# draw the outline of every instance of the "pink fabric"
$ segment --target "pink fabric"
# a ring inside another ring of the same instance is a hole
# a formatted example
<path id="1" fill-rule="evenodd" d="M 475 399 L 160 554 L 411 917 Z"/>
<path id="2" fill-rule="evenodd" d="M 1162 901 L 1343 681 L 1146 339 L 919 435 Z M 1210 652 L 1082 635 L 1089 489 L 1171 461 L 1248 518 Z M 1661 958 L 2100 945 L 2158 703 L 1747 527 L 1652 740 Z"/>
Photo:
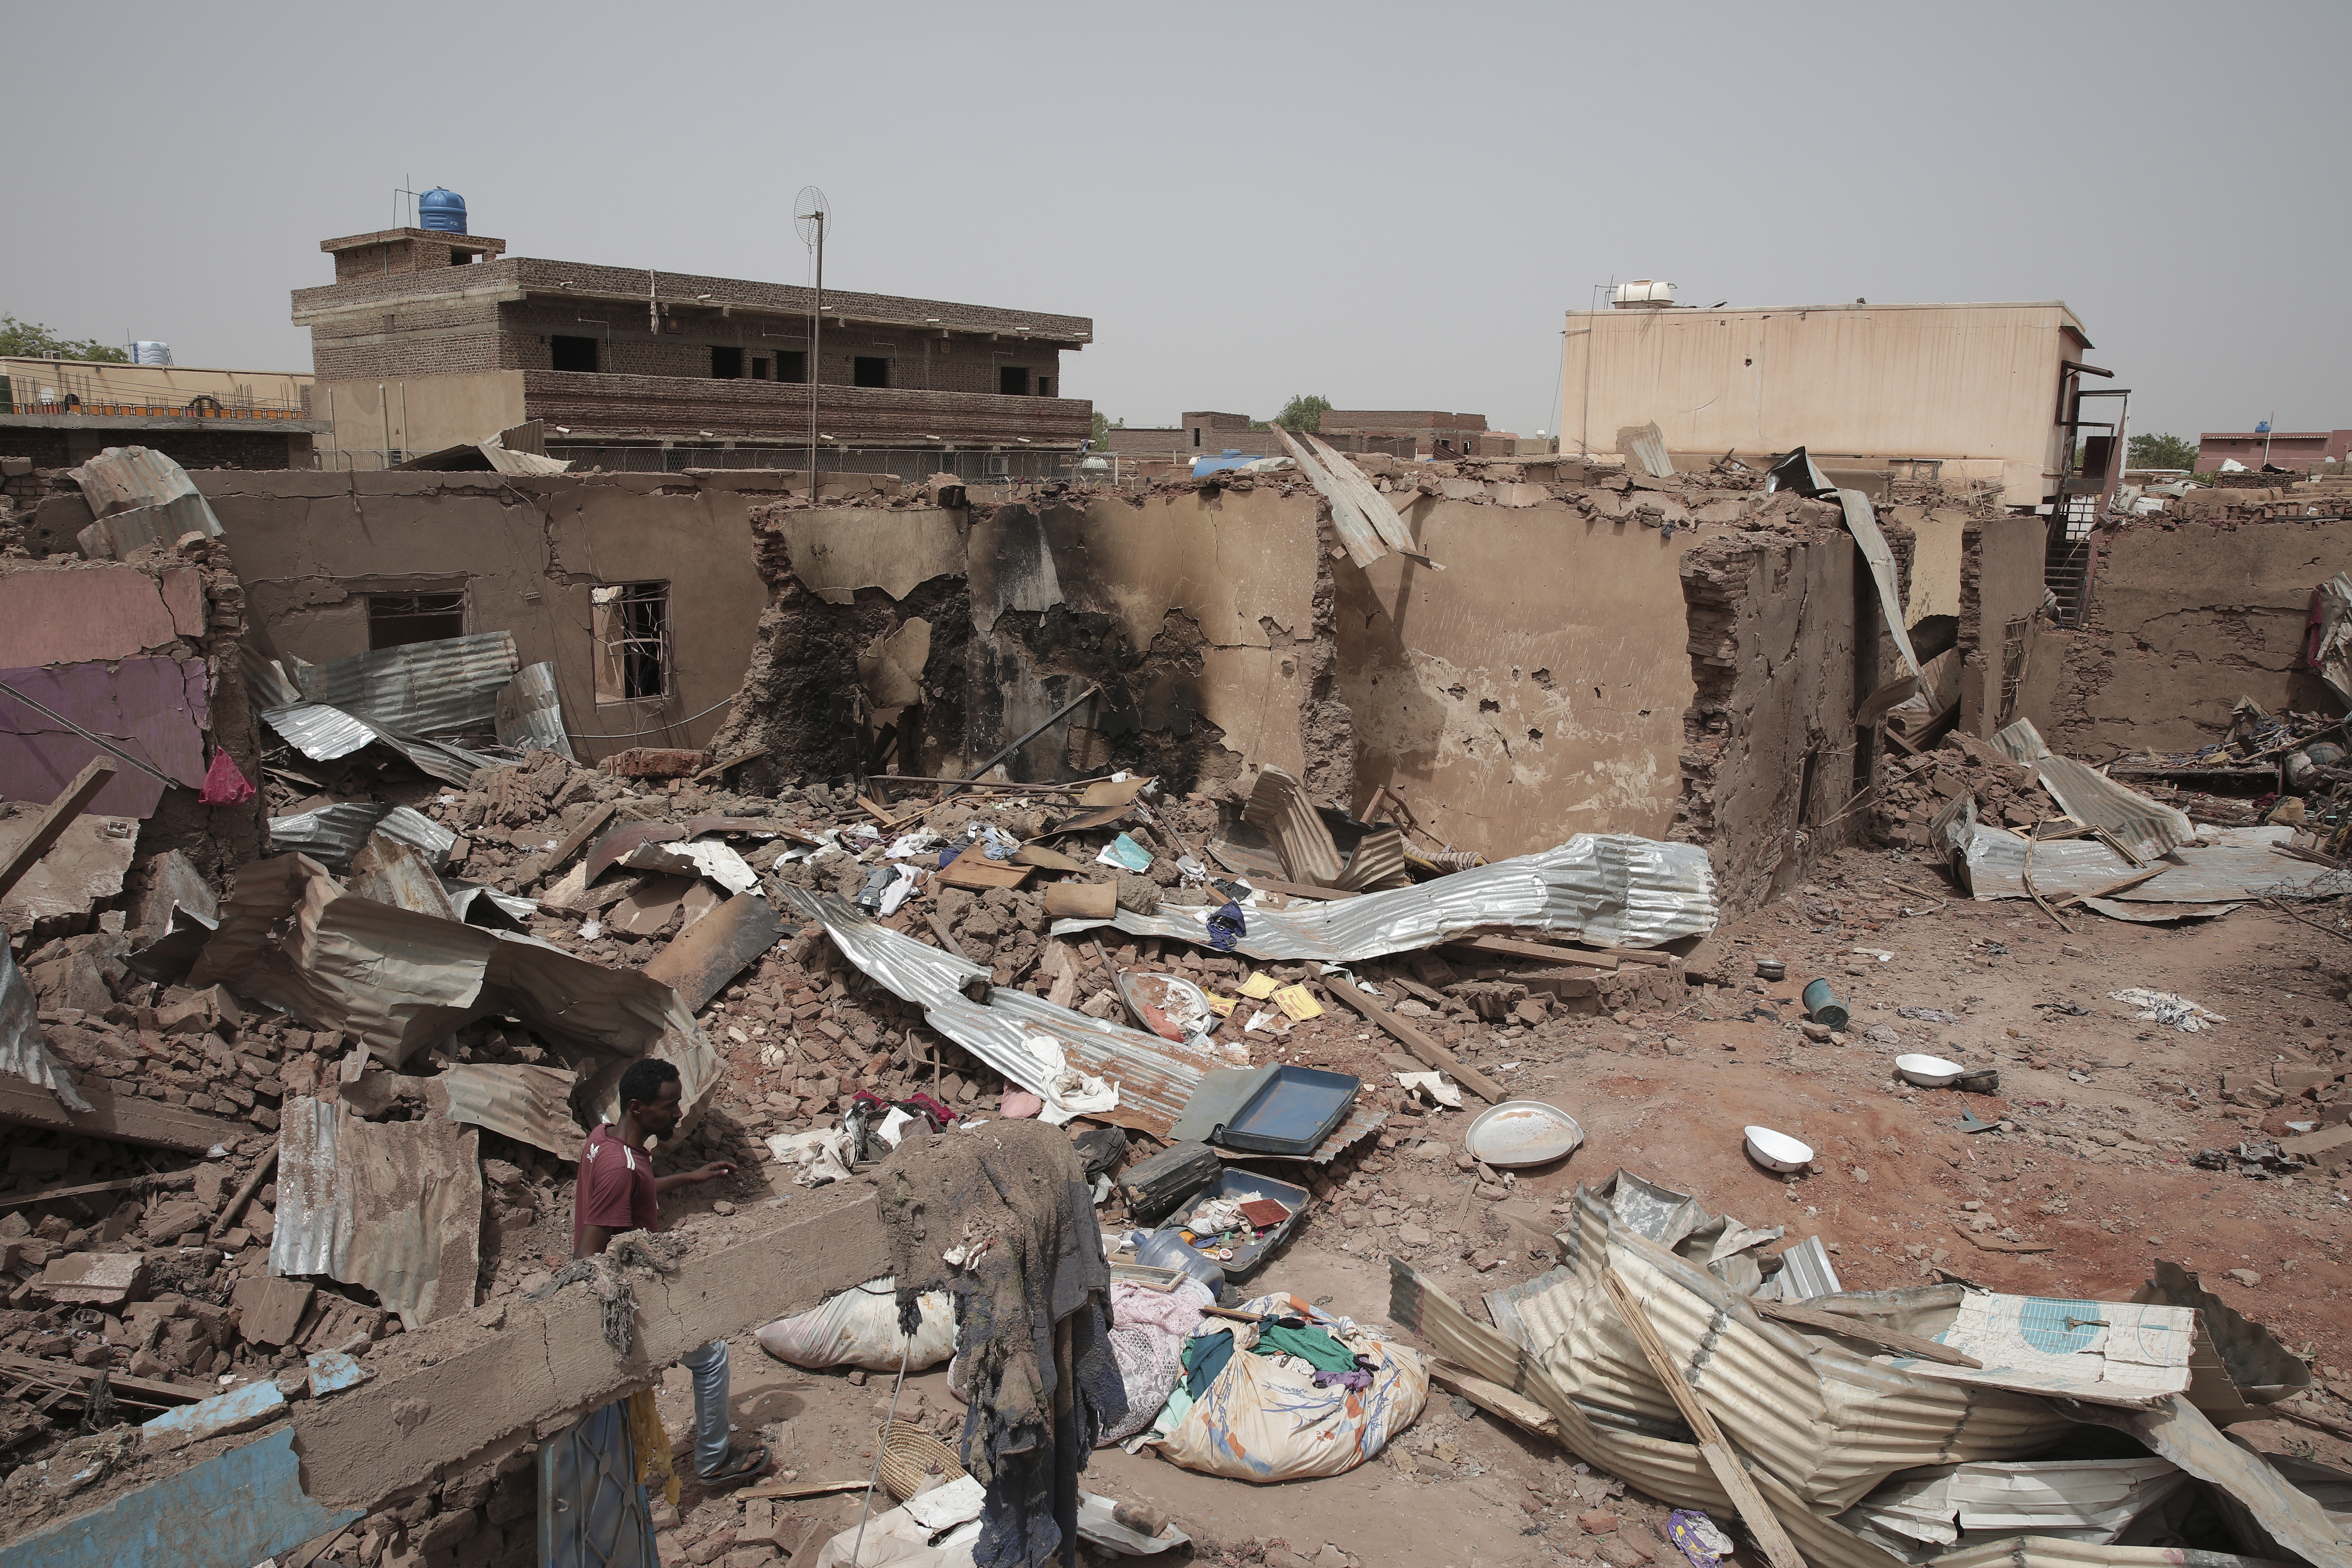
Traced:
<path id="1" fill-rule="evenodd" d="M 200 802 L 207 806 L 241 804 L 253 798 L 257 791 L 225 751 L 215 751 L 199 794 Z"/>
<path id="2" fill-rule="evenodd" d="M 1112 1283 L 1112 1327 L 1108 1339 L 1129 1400 L 1128 1415 L 1099 1435 L 1098 1446 L 1118 1443 L 1151 1426 L 1181 1377 L 1184 1345 L 1203 1320 L 1202 1309 L 1213 1300 L 1205 1286 L 1186 1277 L 1171 1291 L 1160 1292 L 1139 1284 L 1117 1280 Z"/>
<path id="3" fill-rule="evenodd" d="M 1001 1101 L 1000 1115 L 1006 1119 L 1034 1118 L 1039 1115 L 1045 1105 L 1040 1096 L 1023 1090 L 1014 1090 L 1006 1093 Z"/>

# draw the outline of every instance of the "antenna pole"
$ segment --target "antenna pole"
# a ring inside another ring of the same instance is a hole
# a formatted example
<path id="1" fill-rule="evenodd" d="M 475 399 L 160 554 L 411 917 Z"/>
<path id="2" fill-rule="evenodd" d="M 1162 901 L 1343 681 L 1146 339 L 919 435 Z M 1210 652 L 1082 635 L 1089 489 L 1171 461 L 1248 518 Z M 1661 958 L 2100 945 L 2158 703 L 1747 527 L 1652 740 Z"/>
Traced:
<path id="1" fill-rule="evenodd" d="M 814 506 L 819 495 L 817 459 L 823 298 L 823 272 L 825 214 L 822 204 L 813 204 L 816 206 L 813 216 L 815 226 L 815 309 L 813 318 L 808 371 L 810 385 L 810 436 L 811 503 Z"/>

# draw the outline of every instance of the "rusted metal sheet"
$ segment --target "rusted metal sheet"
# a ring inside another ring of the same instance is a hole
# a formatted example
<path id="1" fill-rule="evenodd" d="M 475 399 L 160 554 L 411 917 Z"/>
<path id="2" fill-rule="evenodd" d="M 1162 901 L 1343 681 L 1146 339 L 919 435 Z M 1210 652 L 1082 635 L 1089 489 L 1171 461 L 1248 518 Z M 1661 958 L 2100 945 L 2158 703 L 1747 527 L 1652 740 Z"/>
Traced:
<path id="1" fill-rule="evenodd" d="M 446 1067 L 437 1077 L 425 1080 L 427 1093 L 452 1121 L 481 1126 L 544 1150 L 569 1163 L 577 1160 L 584 1136 L 571 1110 L 570 1098 L 579 1079 L 568 1070 L 534 1064 L 457 1064 Z"/>
<path id="2" fill-rule="evenodd" d="M 295 669 L 295 679 L 309 702 L 329 705 L 362 721 L 404 736 L 420 736 L 461 730 L 492 731 L 495 723 L 499 692 L 516 676 L 519 662 L 511 632 L 499 631 L 405 645 Z"/>
<path id="3" fill-rule="evenodd" d="M 455 921 L 462 918 L 433 869 L 419 851 L 378 831 L 353 855 L 346 889 L 354 896 L 393 905 L 410 911 Z"/>
<path id="4" fill-rule="evenodd" d="M 2135 792 L 2076 761 L 2052 752 L 2030 720 L 2021 719 L 1999 731 L 1990 742 L 2011 759 L 2033 770 L 2045 788 L 2069 816 L 2087 826 L 2103 828 L 2143 860 L 2151 860 L 2195 839 L 2197 830 L 2185 813 Z"/>
<path id="5" fill-rule="evenodd" d="M 44 707 L 100 736 L 182 785 L 201 787 L 207 765 L 204 731 L 210 721 L 208 673 L 205 661 L 156 656 L 0 671 L 0 680 Z M 0 691 L 0 798 L 49 801 L 100 751 L 89 742 Z M 122 766 L 87 809 L 103 815 L 142 818 L 152 814 L 165 786 L 159 778 L 137 769 Z"/>
<path id="6" fill-rule="evenodd" d="M 688 926 L 664 951 L 642 967 L 644 975 L 673 987 L 688 1011 L 697 1012 L 737 974 L 779 942 L 786 931 L 772 905 L 756 893 L 739 893 L 719 905 L 714 912 Z"/>
<path id="7" fill-rule="evenodd" d="M 929 1026 L 1024 1087 L 1050 1100 L 1038 1040 L 1051 1043 L 1073 1070 L 1116 1085 L 1119 1102 L 1110 1110 L 1086 1113 L 1164 1140 L 1206 1072 L 1233 1065 L 1214 1044 L 1173 1041 L 1095 1018 L 1009 987 L 993 988 L 985 1003 L 974 1002 L 962 988 L 991 977 L 990 970 L 870 921 L 845 900 L 785 886 L 782 894 L 799 912 L 824 924 L 846 959 L 894 994 L 923 1007 Z M 1309 1158 L 1321 1164 L 1386 1121 L 1386 1113 L 1360 1097 L 1349 1118 Z"/>
<path id="8" fill-rule="evenodd" d="M 482 1191 L 475 1131 L 455 1121 L 435 1117 L 403 1122 L 369 1123 L 331 1101 L 289 1095 L 284 1105 L 276 1181 L 278 1197 L 269 1261 L 272 1274 L 289 1277 L 322 1275 L 371 1289 L 411 1331 L 471 1307 L 478 1271 Z"/>
<path id="9" fill-rule="evenodd" d="M 1711 866 L 1705 847 L 1617 835 L 1580 835 L 1552 850 L 1466 869 L 1413 887 L 1276 911 L 1252 906 L 1244 911 L 1246 932 L 1235 948 L 1249 957 L 1342 963 L 1432 946 L 1455 936 L 1515 930 L 1542 930 L 1610 946 L 1646 948 L 1712 930 L 1718 915 Z M 1156 916 L 1119 910 L 1109 922 L 1075 920 L 1055 922 L 1054 934 L 1068 934 L 1108 922 L 1130 934 L 1163 937 L 1208 946 L 1208 908 L 1164 905 Z"/>
<path id="10" fill-rule="evenodd" d="M 0 926 L 12 935 L 22 934 L 40 920 L 89 912 L 94 905 L 120 895 L 137 847 L 138 822 L 121 816 L 85 815 L 72 820 L 47 851 L 0 900 Z M 0 819 L 0 860 L 5 860 L 29 837 L 39 818 L 32 814 Z"/>

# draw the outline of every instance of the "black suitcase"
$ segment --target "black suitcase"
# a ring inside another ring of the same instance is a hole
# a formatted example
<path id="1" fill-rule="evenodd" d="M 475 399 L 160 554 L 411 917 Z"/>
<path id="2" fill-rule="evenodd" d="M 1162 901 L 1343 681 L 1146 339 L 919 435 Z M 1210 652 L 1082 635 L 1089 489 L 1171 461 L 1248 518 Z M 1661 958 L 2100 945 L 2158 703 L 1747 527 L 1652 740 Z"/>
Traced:
<path id="1" fill-rule="evenodd" d="M 1223 1163 L 1215 1152 L 1202 1142 L 1180 1142 L 1129 1168 L 1118 1180 L 1132 1217 L 1139 1225 L 1156 1226 L 1181 1203 L 1215 1178 Z"/>

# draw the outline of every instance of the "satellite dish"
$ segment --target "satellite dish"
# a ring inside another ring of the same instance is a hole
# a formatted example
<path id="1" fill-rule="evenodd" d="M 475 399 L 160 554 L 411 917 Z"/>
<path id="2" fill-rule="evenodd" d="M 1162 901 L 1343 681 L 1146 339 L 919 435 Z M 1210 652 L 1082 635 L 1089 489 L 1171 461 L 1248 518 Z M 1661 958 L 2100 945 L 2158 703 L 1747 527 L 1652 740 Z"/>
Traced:
<path id="1" fill-rule="evenodd" d="M 818 244 L 824 230 L 831 226 L 832 219 L 828 199 L 820 188 L 812 184 L 803 186 L 795 197 L 793 210 L 796 232 L 805 244 L 813 247 Z"/>

